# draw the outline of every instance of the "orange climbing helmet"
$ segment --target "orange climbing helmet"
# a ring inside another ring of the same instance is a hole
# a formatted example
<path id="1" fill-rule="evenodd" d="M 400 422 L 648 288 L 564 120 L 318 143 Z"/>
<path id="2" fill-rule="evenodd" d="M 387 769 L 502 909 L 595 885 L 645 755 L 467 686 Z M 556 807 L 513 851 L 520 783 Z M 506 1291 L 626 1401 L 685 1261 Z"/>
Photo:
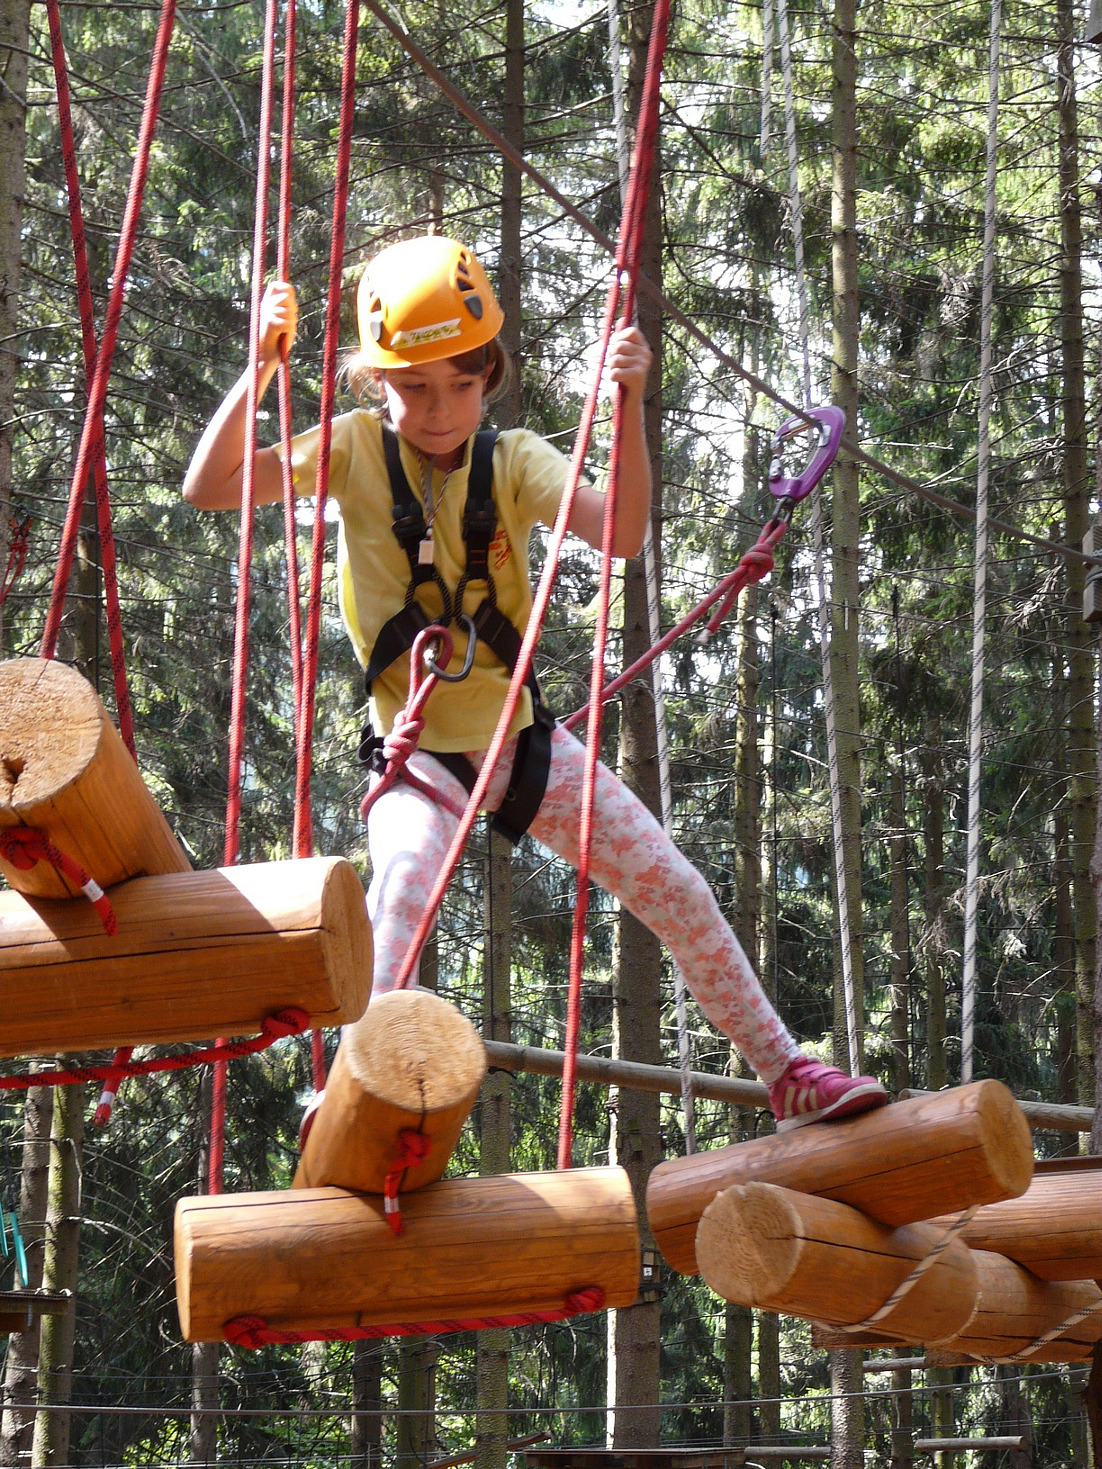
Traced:
<path id="1" fill-rule="evenodd" d="M 463 354 L 495 339 L 505 318 L 480 263 L 465 245 L 444 236 L 427 236 L 397 242 L 369 262 L 359 283 L 357 309 L 362 361 L 378 369 L 401 368 Z"/>

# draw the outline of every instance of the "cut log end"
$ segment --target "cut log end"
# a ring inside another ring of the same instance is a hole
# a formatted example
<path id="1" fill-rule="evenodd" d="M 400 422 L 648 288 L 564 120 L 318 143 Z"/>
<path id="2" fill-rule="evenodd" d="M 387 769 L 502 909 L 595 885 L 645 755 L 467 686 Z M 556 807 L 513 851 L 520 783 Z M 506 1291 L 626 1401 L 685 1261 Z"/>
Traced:
<path id="1" fill-rule="evenodd" d="M 454 1107 L 459 1099 L 477 1094 L 486 1070 L 485 1050 L 475 1028 L 461 1012 L 429 990 L 412 988 L 376 995 L 362 1019 L 342 1032 L 342 1047 L 351 1077 L 368 1093 L 382 1102 L 409 1112 L 427 1114 Z"/>
<path id="2" fill-rule="evenodd" d="M 799 1219 L 781 1190 L 753 1183 L 727 1189 L 713 1200 L 701 1217 L 696 1240 L 696 1251 L 702 1277 L 712 1290 L 730 1302 L 754 1306 L 783 1290 L 795 1271 L 800 1254 Z"/>
<path id="3" fill-rule="evenodd" d="M 96 754 L 105 721 L 103 706 L 91 685 L 74 669 L 53 660 L 26 658 L 0 663 L 0 820 L 12 826 L 22 820 L 22 812 L 35 804 L 52 799 L 84 773 Z"/>

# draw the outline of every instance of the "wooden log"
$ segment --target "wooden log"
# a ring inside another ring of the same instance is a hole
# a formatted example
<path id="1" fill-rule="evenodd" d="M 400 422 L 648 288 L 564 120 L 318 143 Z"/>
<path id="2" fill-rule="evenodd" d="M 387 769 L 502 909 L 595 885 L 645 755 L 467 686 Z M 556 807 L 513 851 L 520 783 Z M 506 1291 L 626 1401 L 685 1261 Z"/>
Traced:
<path id="1" fill-rule="evenodd" d="M 190 871 L 190 863 L 153 798 L 94 689 L 77 670 L 52 660 L 29 658 L 0 663 L 0 828 L 25 825 L 42 832 L 105 888 L 136 876 Z M 79 889 L 42 860 L 26 871 L 0 859 L 0 869 L 13 889 L 31 897 L 60 898 L 79 895 Z"/>
<path id="2" fill-rule="evenodd" d="M 973 1250 L 978 1282 L 975 1312 L 967 1327 L 957 1335 L 938 1344 L 938 1352 L 997 1361 L 1012 1357 L 1087 1306 L 1102 1302 L 1102 1293 L 1093 1281 L 1043 1282 L 1005 1257 L 988 1251 Z M 1102 1309 L 1061 1333 L 1060 1337 L 1026 1356 L 1023 1360 L 1049 1362 L 1082 1360 L 1090 1356 L 1094 1343 L 1102 1339 Z"/>
<path id="3" fill-rule="evenodd" d="M 1045 1103 L 1030 1099 L 1018 1099 L 1018 1104 L 1032 1130 L 1080 1133 L 1091 1131 L 1094 1108 L 1063 1104 Z M 938 1094 L 923 1090 L 911 1088 L 899 1092 L 899 1100 Z"/>
<path id="4" fill-rule="evenodd" d="M 838 1326 L 858 1325 L 877 1312 L 920 1262 L 942 1242 L 945 1230 L 919 1223 L 892 1229 L 845 1205 L 767 1184 L 733 1185 L 716 1197 L 704 1212 L 697 1232 L 696 1257 L 705 1283 L 728 1301 Z M 960 1333 L 973 1315 L 977 1284 L 975 1267 L 969 1249 L 954 1239 L 888 1315 L 872 1328 L 916 1344 L 935 1342 Z"/>
<path id="5" fill-rule="evenodd" d="M 983 1082 L 897 1104 L 845 1120 L 813 1125 L 663 1162 L 652 1172 L 647 1189 L 647 1212 L 658 1245 L 669 1266 L 685 1274 L 696 1273 L 695 1237 L 698 1220 L 715 1195 L 733 1184 L 760 1180 L 846 1203 L 884 1224 L 898 1226 L 1020 1194 L 1028 1186 L 1033 1166 L 1031 1134 L 1009 1090 L 996 1080 Z"/>
<path id="6" fill-rule="evenodd" d="M 1102 1278 L 1102 1170 L 1036 1173 L 1026 1192 L 1018 1198 L 982 1206 L 965 1227 L 961 1237 L 975 1249 L 992 1251 L 1013 1260 L 1047 1282 Z"/>
<path id="7" fill-rule="evenodd" d="M 811 1343 L 814 1348 L 826 1351 L 860 1349 L 878 1350 L 883 1348 L 905 1346 L 913 1348 L 917 1343 L 901 1339 L 889 1333 L 882 1333 L 872 1330 L 849 1333 L 814 1321 L 811 1326 Z"/>
<path id="8" fill-rule="evenodd" d="M 406 1130 L 420 1134 L 430 1147 L 423 1161 L 405 1169 L 400 1186 L 405 1193 L 440 1179 L 485 1077 L 487 1056 L 474 1026 L 456 1008 L 426 989 L 410 988 L 377 996 L 359 1020 L 344 1028 L 321 1103 L 313 1119 L 293 1184 L 294 1188 L 329 1186 L 380 1194 L 399 1150 L 399 1134 Z"/>
<path id="9" fill-rule="evenodd" d="M 177 1205 L 175 1231 L 177 1298 L 183 1335 L 189 1340 L 221 1340 L 225 1322 L 242 1315 L 259 1315 L 273 1328 L 308 1331 L 562 1309 L 566 1295 L 593 1285 L 603 1288 L 608 1308 L 627 1306 L 637 1298 L 640 1265 L 638 1228 L 630 1184 L 622 1168 L 597 1168 L 443 1181 L 416 1192 L 403 1201 L 404 1234 L 397 1236 L 388 1228 L 380 1197 L 331 1188 L 186 1198 Z"/>
<path id="10" fill-rule="evenodd" d="M 29 901 L 15 893 L 0 893 L 0 1055 L 29 1055 L 256 1033 L 267 1015 L 289 1005 L 307 1010 L 315 1027 L 358 1019 L 370 988 L 372 945 L 360 881 L 352 865 L 341 858 L 319 858 L 135 879 L 112 890 L 112 900 L 119 923 L 118 934 L 107 937 L 91 905 L 83 899 Z"/>

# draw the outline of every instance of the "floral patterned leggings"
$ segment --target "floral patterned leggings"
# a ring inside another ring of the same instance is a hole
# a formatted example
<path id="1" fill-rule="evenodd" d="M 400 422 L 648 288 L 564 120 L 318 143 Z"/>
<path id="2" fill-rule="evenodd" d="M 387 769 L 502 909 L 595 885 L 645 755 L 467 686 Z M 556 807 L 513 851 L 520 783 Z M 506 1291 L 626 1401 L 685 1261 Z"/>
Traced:
<path id="1" fill-rule="evenodd" d="M 736 1045 L 766 1084 L 775 1080 L 799 1053 L 797 1045 L 774 1011 L 733 931 L 723 917 L 707 882 L 676 848 L 647 808 L 603 765 L 598 762 L 590 869 L 593 880 L 615 897 L 666 945 L 707 1018 Z M 459 823 L 453 812 L 400 779 L 369 809 L 368 834 L 373 873 L 366 902 L 374 930 L 373 994 L 391 990 Z M 547 792 L 529 832 L 563 859 L 576 866 L 585 749 L 567 730 L 554 729 Z M 416 775 L 463 808 L 467 796 L 460 782 L 431 755 L 418 751 L 409 762 Z M 515 748 L 512 741 L 504 750 L 486 795 L 485 809 L 496 810 L 506 791 Z M 484 751 L 467 755 L 480 768 Z"/>

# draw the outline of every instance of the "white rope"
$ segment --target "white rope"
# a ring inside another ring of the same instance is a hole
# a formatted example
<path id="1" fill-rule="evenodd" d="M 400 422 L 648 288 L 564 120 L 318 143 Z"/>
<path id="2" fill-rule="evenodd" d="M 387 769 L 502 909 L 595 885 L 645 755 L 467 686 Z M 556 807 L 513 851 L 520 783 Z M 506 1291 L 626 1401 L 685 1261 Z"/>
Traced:
<path id="1" fill-rule="evenodd" d="M 860 1049 L 852 950 L 852 928 L 845 871 L 840 777 L 833 682 L 830 654 L 829 604 L 826 586 L 824 541 L 820 496 L 811 495 L 818 611 L 818 625 L 823 674 L 824 713 L 827 739 L 828 773 L 847 1036 L 850 1071 L 855 1074 L 859 1067 Z M 786 0 L 776 0 L 784 94 L 784 106 L 789 182 L 789 206 L 793 241 L 799 328 L 802 350 L 804 407 L 812 407 L 812 383 L 808 303 L 805 271 L 801 197 L 799 183 L 792 65 Z"/>
<path id="2" fill-rule="evenodd" d="M 764 165 L 771 144 L 772 74 L 774 59 L 774 19 L 773 0 L 763 0 L 762 24 L 763 30 L 760 141 L 760 154 Z"/>
<path id="3" fill-rule="evenodd" d="M 926 1255 L 920 1259 L 910 1273 L 891 1293 L 882 1306 L 861 1322 L 840 1327 L 846 1333 L 860 1333 L 873 1327 L 887 1318 L 933 1266 L 970 1221 L 976 1212 L 978 1206 L 972 1206 L 960 1214 Z"/>
<path id="4" fill-rule="evenodd" d="M 626 196 L 630 172 L 630 152 L 623 84 L 617 0 L 608 0 L 609 53 L 621 204 Z M 696 1152 L 695 1119 L 691 1074 L 692 1064 L 687 1004 L 687 987 L 680 966 L 674 963 L 675 1010 L 680 1074 L 680 1087 L 687 1155 Z M 651 666 L 660 790 L 661 821 L 668 837 L 672 834 L 672 801 L 668 735 L 660 660 Z M 651 522 L 648 518 L 643 549 L 646 592 L 648 641 L 652 647 L 660 637 L 660 606 L 657 567 Z"/>
<path id="5" fill-rule="evenodd" d="M 980 360 L 976 529 L 974 560 L 974 597 L 969 744 L 965 908 L 962 981 L 961 1083 L 971 1082 L 973 1069 L 981 810 L 980 785 L 983 739 L 983 690 L 985 646 L 986 588 L 988 552 L 988 493 L 990 462 L 990 424 L 992 401 L 992 326 L 995 256 L 999 56 L 1002 0 L 992 0 L 990 18 L 989 86 L 986 158 Z"/>

